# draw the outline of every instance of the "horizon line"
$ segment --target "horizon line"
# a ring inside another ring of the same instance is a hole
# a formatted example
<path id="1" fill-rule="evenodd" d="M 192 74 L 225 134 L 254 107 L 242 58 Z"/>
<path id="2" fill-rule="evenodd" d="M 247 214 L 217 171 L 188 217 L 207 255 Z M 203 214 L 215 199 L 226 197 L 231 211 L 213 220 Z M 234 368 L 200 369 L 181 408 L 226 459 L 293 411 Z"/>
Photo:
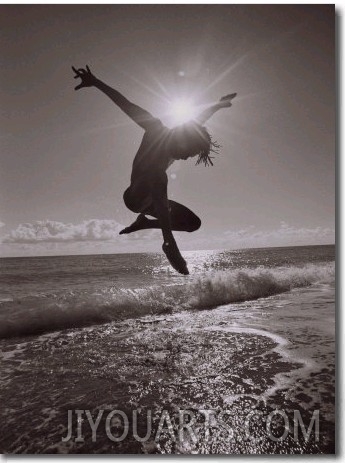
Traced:
<path id="1" fill-rule="evenodd" d="M 132 254 L 165 254 L 160 251 L 144 251 L 130 252 L 125 252 L 94 253 L 74 254 L 59 254 L 45 255 L 11 256 L 0 256 L 0 259 L 41 258 L 69 257 L 72 256 L 76 257 L 89 256 L 113 255 Z M 325 246 L 336 246 L 337 243 L 328 243 L 326 244 L 315 244 L 299 245 L 271 246 L 249 247 L 236 248 L 230 249 L 225 248 L 209 249 L 181 250 L 182 253 L 187 252 L 200 252 L 209 251 L 222 252 L 227 251 L 232 252 L 250 249 L 256 250 L 261 249 L 274 249 L 289 248 Z"/>

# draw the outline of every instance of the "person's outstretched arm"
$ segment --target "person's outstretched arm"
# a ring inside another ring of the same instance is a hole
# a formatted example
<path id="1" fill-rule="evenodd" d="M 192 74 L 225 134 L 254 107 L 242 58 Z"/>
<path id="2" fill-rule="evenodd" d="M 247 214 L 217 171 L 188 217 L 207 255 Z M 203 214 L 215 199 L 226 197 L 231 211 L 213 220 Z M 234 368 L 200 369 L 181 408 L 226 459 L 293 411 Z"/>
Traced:
<path id="1" fill-rule="evenodd" d="M 145 130 L 147 130 L 152 122 L 158 121 L 150 113 L 139 106 L 131 102 L 120 93 L 97 78 L 92 73 L 87 65 L 85 70 L 84 68 L 77 69 L 72 66 L 72 68 L 75 73 L 75 78 L 81 78 L 81 83 L 75 87 L 75 91 L 85 87 L 94 87 L 100 90 L 106 95 L 124 112 L 136 123 Z"/>
<path id="2" fill-rule="evenodd" d="M 224 108 L 228 108 L 232 106 L 231 100 L 237 95 L 237 93 L 233 93 L 225 96 L 221 98 L 218 102 L 212 105 L 207 108 L 197 117 L 196 116 L 196 121 L 202 125 L 208 120 L 219 110 Z"/>

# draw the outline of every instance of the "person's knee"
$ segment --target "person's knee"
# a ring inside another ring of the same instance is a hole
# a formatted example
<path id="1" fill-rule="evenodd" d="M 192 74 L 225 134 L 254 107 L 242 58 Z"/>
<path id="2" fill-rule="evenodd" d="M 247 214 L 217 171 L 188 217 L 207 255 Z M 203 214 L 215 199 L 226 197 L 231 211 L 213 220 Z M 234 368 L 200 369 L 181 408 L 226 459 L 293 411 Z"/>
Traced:
<path id="1" fill-rule="evenodd" d="M 152 198 L 149 192 L 144 190 L 140 191 L 132 190 L 129 187 L 125 192 L 123 196 L 123 200 L 127 208 L 133 212 L 138 213 L 144 213 L 151 206 L 152 202 Z"/>
<path id="2" fill-rule="evenodd" d="M 193 219 L 188 225 L 187 231 L 189 232 L 193 232 L 199 229 L 201 225 L 201 221 L 199 217 L 195 216 Z"/>
<path id="3" fill-rule="evenodd" d="M 125 204 L 127 208 L 133 212 L 138 213 L 140 212 L 140 203 L 132 192 L 129 187 L 124 193 L 123 195 L 123 199 Z"/>

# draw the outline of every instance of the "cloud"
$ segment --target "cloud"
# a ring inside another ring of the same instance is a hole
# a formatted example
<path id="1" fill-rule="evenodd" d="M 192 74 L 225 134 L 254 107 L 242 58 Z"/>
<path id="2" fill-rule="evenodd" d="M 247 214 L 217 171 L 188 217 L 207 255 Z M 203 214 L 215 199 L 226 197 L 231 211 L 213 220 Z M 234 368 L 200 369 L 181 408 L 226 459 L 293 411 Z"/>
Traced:
<path id="1" fill-rule="evenodd" d="M 283 221 L 275 228 L 265 230 L 257 228 L 253 225 L 240 229 L 230 229 L 218 234 L 213 234 L 207 233 L 203 230 L 193 233 L 193 237 L 181 233 L 178 237 L 178 242 L 182 249 L 188 250 L 203 249 L 231 249 L 290 246 L 315 245 L 332 244 L 335 240 L 335 233 L 334 228 L 317 226 L 313 228 L 292 226 Z"/>
<path id="2" fill-rule="evenodd" d="M 109 220 L 91 219 L 78 224 L 65 223 L 47 220 L 21 224 L 4 237 L 3 243 L 42 243 L 81 241 L 107 241 L 117 239 L 119 231 L 124 227 L 114 220 Z"/>
<path id="3" fill-rule="evenodd" d="M 270 230 L 259 230 L 253 226 L 240 230 L 229 230 L 224 233 L 224 238 L 232 247 L 238 245 L 242 247 L 278 246 L 324 244 L 333 243 L 335 238 L 335 233 L 334 228 L 318 226 L 314 228 L 289 226 L 286 222 L 281 221 L 278 228 Z"/>
<path id="4" fill-rule="evenodd" d="M 78 224 L 65 223 L 47 220 L 21 224 L 2 239 L 3 243 L 20 243 L 24 244 L 98 241 L 133 241 L 157 237 L 160 232 L 159 230 L 145 230 L 128 235 L 119 236 L 119 232 L 124 226 L 115 220 L 99 219 L 91 219 Z M 311 228 L 291 226 L 281 220 L 279 228 L 268 230 L 260 230 L 252 225 L 246 228 L 237 230 L 228 230 L 212 239 L 217 247 L 221 244 L 231 247 L 264 246 L 272 246 L 300 244 L 319 244 L 319 242 L 332 242 L 334 238 L 334 229 L 326 227 L 319 227 Z M 180 234 L 180 241 L 190 242 L 190 234 Z M 198 233 L 196 237 L 202 242 L 210 241 L 210 238 Z"/>
<path id="5" fill-rule="evenodd" d="M 6 224 L 0 221 L 0 228 L 4 227 L 5 225 Z"/>
<path id="6" fill-rule="evenodd" d="M 128 235 L 118 235 L 123 225 L 114 220 L 98 219 L 84 221 L 78 224 L 65 223 L 47 220 L 21 224 L 2 239 L 1 253 L 3 257 L 9 256 L 32 255 L 88 254 L 130 252 L 161 252 L 162 235 L 160 230 L 145 230 Z M 175 236 L 181 250 L 214 249 L 231 249 L 306 245 L 329 244 L 334 242 L 334 229 L 327 227 L 316 227 L 312 228 L 292 226 L 283 221 L 276 228 L 268 230 L 259 229 L 252 225 L 242 229 L 231 229 L 223 232 L 213 233 L 202 228 L 193 234 L 177 232 Z"/>

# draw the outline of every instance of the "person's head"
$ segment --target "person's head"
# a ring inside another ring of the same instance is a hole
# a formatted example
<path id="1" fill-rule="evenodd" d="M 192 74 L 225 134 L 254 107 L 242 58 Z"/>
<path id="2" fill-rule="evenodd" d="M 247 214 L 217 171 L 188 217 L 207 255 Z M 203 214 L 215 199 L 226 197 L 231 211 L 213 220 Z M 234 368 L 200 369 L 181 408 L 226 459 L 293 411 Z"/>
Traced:
<path id="1" fill-rule="evenodd" d="M 212 142 L 211 137 L 205 127 L 192 121 L 179 126 L 171 130 L 169 138 L 169 151 L 172 158 L 178 160 L 180 159 L 185 160 L 191 157 L 199 156 L 196 165 L 202 162 L 206 165 L 210 164 L 213 165 L 210 155 L 210 152 L 219 147 L 216 143 Z"/>

